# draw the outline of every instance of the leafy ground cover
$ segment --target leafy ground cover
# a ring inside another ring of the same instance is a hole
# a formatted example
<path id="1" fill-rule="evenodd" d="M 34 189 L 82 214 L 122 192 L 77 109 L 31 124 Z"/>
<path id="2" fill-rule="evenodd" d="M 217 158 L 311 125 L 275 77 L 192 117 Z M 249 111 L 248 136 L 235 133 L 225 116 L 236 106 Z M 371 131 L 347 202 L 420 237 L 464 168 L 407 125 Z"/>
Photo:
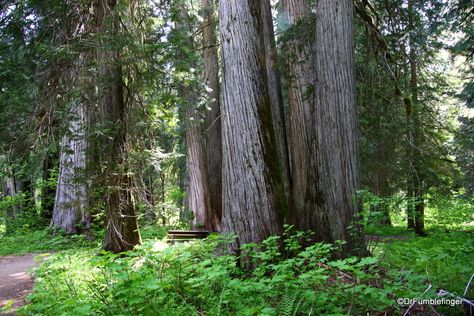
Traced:
<path id="1" fill-rule="evenodd" d="M 394 242 L 390 242 L 380 243 L 375 252 L 381 263 L 388 271 L 410 271 L 420 276 L 420 280 L 412 280 L 418 283 L 422 280 L 427 288 L 430 283 L 432 286 L 428 294 L 434 296 L 436 291 L 442 289 L 461 297 L 463 296 L 468 282 L 474 271 L 474 230 L 460 231 L 447 231 L 443 229 L 433 229 L 428 230 L 430 236 L 426 237 L 414 237 L 406 239 L 400 239 Z M 445 315 L 461 315 L 462 312 L 459 306 L 455 307 L 440 306 L 435 309 Z M 465 297 L 474 297 L 474 286 L 470 285 Z"/>
<path id="2" fill-rule="evenodd" d="M 331 252 L 336 246 L 319 243 L 307 248 L 299 247 L 300 235 L 285 236 L 285 251 L 280 251 L 277 237 L 268 238 L 262 245 L 247 245 L 243 258 L 255 269 L 248 269 L 238 266 L 235 256 L 215 255 L 225 242 L 214 237 L 209 240 L 183 244 L 168 245 L 160 239 L 149 239 L 133 251 L 118 256 L 95 249 L 79 248 L 62 251 L 49 258 L 36 272 L 37 279 L 34 293 L 29 298 L 31 304 L 24 307 L 20 312 L 25 315 L 132 315 L 360 315 L 398 314 L 407 307 L 396 304 L 396 298 L 407 298 L 420 297 L 430 283 L 433 289 L 424 296 L 435 297 L 435 288 L 442 287 L 458 294 L 463 288 L 464 282 L 472 269 L 472 254 L 465 254 L 466 250 L 472 249 L 472 240 L 460 234 L 438 234 L 430 237 L 396 241 L 379 245 L 375 257 L 331 260 Z M 459 306 L 443 308 L 444 315 L 457 315 L 462 311 Z"/>

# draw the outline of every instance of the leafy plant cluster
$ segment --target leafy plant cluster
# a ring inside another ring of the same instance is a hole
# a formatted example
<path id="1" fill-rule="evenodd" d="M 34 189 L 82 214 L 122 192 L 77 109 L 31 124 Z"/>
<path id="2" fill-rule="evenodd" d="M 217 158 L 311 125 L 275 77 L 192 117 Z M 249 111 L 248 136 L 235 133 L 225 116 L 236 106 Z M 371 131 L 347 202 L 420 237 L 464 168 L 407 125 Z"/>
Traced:
<path id="1" fill-rule="evenodd" d="M 190 243 L 169 245 L 159 240 L 151 240 L 133 251 L 118 255 L 102 252 L 97 256 L 91 249 L 69 250 L 52 256 L 37 270 L 35 291 L 29 298 L 31 304 L 24 307 L 20 313 L 27 315 L 143 315 L 339 315 L 375 313 L 385 311 L 396 312 L 395 297 L 415 297 L 415 291 L 424 287 L 424 279 L 408 272 L 387 274 L 374 257 L 333 260 L 332 253 L 338 247 L 329 244 L 319 243 L 306 247 L 300 246 L 306 237 L 304 233 L 288 234 L 282 240 L 277 237 L 270 237 L 261 244 L 250 244 L 245 246 L 241 255 L 251 265 L 238 266 L 239 258 L 224 254 L 216 256 L 228 242 L 221 238 L 211 237 L 207 240 Z"/>

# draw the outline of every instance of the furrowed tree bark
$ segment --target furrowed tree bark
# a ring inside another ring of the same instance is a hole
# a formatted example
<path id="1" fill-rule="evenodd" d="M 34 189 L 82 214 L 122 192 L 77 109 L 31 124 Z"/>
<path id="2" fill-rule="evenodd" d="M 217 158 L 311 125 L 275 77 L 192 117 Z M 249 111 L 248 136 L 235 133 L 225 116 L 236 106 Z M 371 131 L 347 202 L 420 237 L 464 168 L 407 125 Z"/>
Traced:
<path id="1" fill-rule="evenodd" d="M 88 190 L 85 176 L 87 159 L 86 156 L 87 149 L 86 128 L 85 106 L 82 100 L 72 100 L 68 121 L 68 128 L 63 137 L 61 142 L 60 163 L 56 190 L 55 201 L 50 226 L 57 229 L 61 229 L 70 234 L 79 232 L 89 228 L 90 224 L 87 214 L 88 200 Z"/>
<path id="2" fill-rule="evenodd" d="M 274 126 L 278 156 L 282 169 L 281 173 L 285 193 L 288 202 L 290 194 L 290 179 L 291 175 L 290 170 L 289 156 L 283 100 L 281 86 L 281 80 L 278 68 L 278 54 L 275 43 L 275 38 L 270 0 L 261 0 L 263 25 L 263 37 L 265 49 L 265 54 L 266 68 L 268 91 L 270 96 L 273 124 Z"/>
<path id="3" fill-rule="evenodd" d="M 219 4 L 221 39 L 221 49 L 223 66 L 222 105 L 223 155 L 223 233 L 237 234 L 237 240 L 230 245 L 230 251 L 236 252 L 243 243 L 260 242 L 271 235 L 277 235 L 281 233 L 282 216 L 287 207 L 283 187 L 282 169 L 278 154 L 272 114 L 272 101 L 268 88 L 266 56 L 264 41 L 264 21 L 260 1 L 247 0 L 237 1 L 222 0 Z"/>
<path id="4" fill-rule="evenodd" d="M 103 140 L 102 157 L 104 168 L 106 219 L 106 232 L 103 249 L 116 253 L 131 250 L 136 245 L 141 243 L 137 220 L 137 207 L 135 198 L 132 190 L 133 180 L 129 173 L 126 159 L 128 146 L 127 137 L 127 109 L 124 99 L 124 88 L 120 49 L 115 47 L 116 43 L 111 43 L 110 34 L 119 34 L 119 23 L 117 14 L 114 10 L 117 0 L 98 0 L 95 10 L 98 29 L 102 41 L 98 51 L 99 77 L 99 91 L 100 117 L 105 128 L 107 137 Z"/>
<path id="5" fill-rule="evenodd" d="M 357 202 L 356 191 L 359 186 L 359 175 L 355 93 L 354 27 L 353 0 L 319 0 L 316 5 L 316 49 L 315 120 L 317 143 L 317 169 L 319 173 L 319 188 L 322 194 L 317 201 L 318 209 L 317 233 L 332 241 L 341 240 L 346 241 L 339 256 L 344 256 L 366 252 L 357 220 Z"/>
<path id="6" fill-rule="evenodd" d="M 286 55 L 286 59 L 288 70 L 288 76 L 286 80 L 288 95 L 289 123 L 289 145 L 291 161 L 291 187 L 292 193 L 290 222 L 300 231 L 315 230 L 318 224 L 317 200 L 321 194 L 318 189 L 318 182 L 316 166 L 316 135 L 314 118 L 315 112 L 314 97 L 312 93 L 314 89 L 315 79 L 314 39 L 315 33 L 314 29 L 302 31 L 301 27 L 293 32 L 294 36 L 283 43 L 283 50 Z M 295 28 L 297 23 L 302 23 L 311 16 L 311 8 L 308 0 L 282 0 L 281 5 L 281 13 L 285 31 L 289 28 Z M 317 239 L 321 240 L 325 239 L 323 234 L 318 234 Z"/>
<path id="7" fill-rule="evenodd" d="M 209 217 L 212 221 L 211 228 L 216 231 L 220 231 L 220 224 L 222 217 L 222 137 L 220 101 L 219 70 L 219 64 L 217 52 L 216 24 L 215 9 L 212 0 L 202 0 L 201 5 L 203 12 L 203 25 L 202 29 L 203 43 L 203 79 L 205 84 L 209 90 L 206 94 L 207 100 L 207 109 L 205 117 L 204 130 L 206 173 L 208 181 L 209 203 Z"/>

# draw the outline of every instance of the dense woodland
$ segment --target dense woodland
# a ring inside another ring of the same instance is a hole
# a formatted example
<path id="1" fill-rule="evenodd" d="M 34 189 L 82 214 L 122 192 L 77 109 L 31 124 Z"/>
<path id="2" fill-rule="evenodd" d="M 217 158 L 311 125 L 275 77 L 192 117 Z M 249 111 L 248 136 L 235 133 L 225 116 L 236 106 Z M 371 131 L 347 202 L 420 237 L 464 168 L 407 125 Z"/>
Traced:
<path id="1" fill-rule="evenodd" d="M 463 315 L 473 315 L 474 236 L 474 0 L 107 0 L 1 0 L 0 9 L 0 255 L 54 251 L 35 271 L 36 285 L 25 306 L 16 312 L 26 315 Z M 168 230 L 210 231 L 210 238 L 187 242 L 167 243 Z M 445 298 L 461 299 L 460 304 L 398 304 L 397 298 L 438 298 L 442 288 Z"/>

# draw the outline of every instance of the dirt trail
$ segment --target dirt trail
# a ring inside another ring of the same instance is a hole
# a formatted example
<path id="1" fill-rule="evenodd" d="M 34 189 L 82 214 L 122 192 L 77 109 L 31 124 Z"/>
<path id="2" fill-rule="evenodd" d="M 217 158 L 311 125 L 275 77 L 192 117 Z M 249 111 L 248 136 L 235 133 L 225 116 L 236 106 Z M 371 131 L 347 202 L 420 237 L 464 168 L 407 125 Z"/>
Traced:
<path id="1" fill-rule="evenodd" d="M 33 278 L 26 272 L 39 264 L 34 258 L 39 254 L 26 254 L 28 255 L 16 256 L 12 256 L 0 257 L 0 314 L 1 312 L 1 308 L 6 305 L 12 300 L 13 304 L 9 313 L 4 313 L 1 315 L 16 315 L 15 310 L 24 304 L 24 299 L 33 287 Z"/>

